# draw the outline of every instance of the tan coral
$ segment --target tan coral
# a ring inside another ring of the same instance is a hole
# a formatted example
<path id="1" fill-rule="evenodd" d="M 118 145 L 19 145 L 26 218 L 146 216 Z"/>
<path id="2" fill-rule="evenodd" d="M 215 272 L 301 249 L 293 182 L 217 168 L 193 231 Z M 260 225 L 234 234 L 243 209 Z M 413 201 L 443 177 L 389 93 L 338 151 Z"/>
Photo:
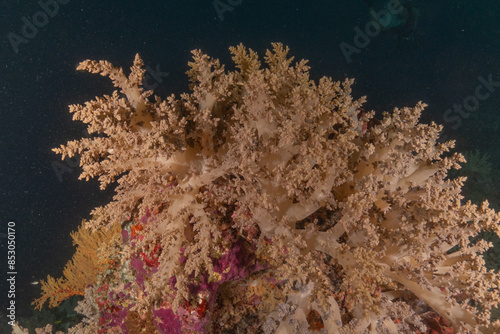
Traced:
<path id="1" fill-rule="evenodd" d="M 213 204 L 220 203 L 220 212 L 236 206 L 234 225 L 242 230 L 257 225 L 262 235 L 254 241 L 258 253 L 271 260 L 276 271 L 292 284 L 299 269 L 307 286 L 308 303 L 302 293 L 295 312 L 287 315 L 287 321 L 303 321 L 315 302 L 329 332 L 360 332 L 383 327 L 392 332 L 397 328 L 391 305 L 403 305 L 390 296 L 409 290 L 452 323 L 456 331 L 479 329 L 486 333 L 498 328 L 489 323 L 489 309 L 498 305 L 498 274 L 485 271 L 480 253 L 489 246 L 483 243 L 469 245 L 469 239 L 485 229 L 499 234 L 499 215 L 485 205 L 478 207 L 460 201 L 461 180 L 446 180 L 448 170 L 464 160 L 459 154 L 446 155 L 454 143 L 438 143 L 439 125 L 418 123 L 424 104 L 383 114 L 380 122 L 372 122 L 374 113 L 358 114 L 364 98 L 355 101 L 351 96 L 352 79 L 340 83 L 324 77 L 316 83 L 310 79 L 306 60 L 295 63 L 287 55 L 289 49 L 276 42 L 264 58 L 268 67 L 263 68 L 255 52 L 240 45 L 230 49 L 237 69 L 229 72 L 216 60 L 196 50 L 189 71 L 191 93 L 152 101 L 140 85 L 144 75 L 140 58 L 136 56 L 130 77 L 106 62 L 85 61 L 79 68 L 109 76 L 119 91 L 81 106 L 71 106 L 75 119 L 88 123 L 90 133 L 101 133 L 105 136 L 70 142 L 55 151 L 65 156 L 81 155 L 82 178 L 99 177 L 102 188 L 117 180 L 117 194 L 113 202 L 93 212 L 96 218 L 88 226 L 101 229 L 121 220 L 123 213 L 161 206 L 164 208 L 146 228 L 142 248 L 151 240 L 160 240 L 162 245 L 159 270 L 153 277 L 147 304 L 172 294 L 169 277 L 177 276 L 175 306 L 188 297 L 187 278 L 191 273 L 215 276 L 209 255 L 219 251 L 221 218 L 213 213 Z M 341 266 L 345 280 L 341 287 L 347 294 L 345 304 L 355 319 L 349 324 L 338 324 L 339 308 L 336 301 L 327 297 L 329 285 L 317 252 L 327 253 Z M 335 213 L 328 230 L 323 231 L 313 222 L 299 229 L 297 224 L 315 215 L 321 208 Z M 179 263 L 181 248 L 185 249 L 186 263 Z M 480 303 L 482 311 L 468 304 L 469 300 Z M 457 293 L 467 296 L 466 301 L 457 302 Z M 334 313 L 319 308 L 329 304 Z M 455 245 L 462 247 L 453 253 L 447 253 Z M 286 301 L 292 305 L 297 298 Z M 222 194 L 214 200 L 212 194 Z M 378 293 L 384 287 L 386 295 Z"/>

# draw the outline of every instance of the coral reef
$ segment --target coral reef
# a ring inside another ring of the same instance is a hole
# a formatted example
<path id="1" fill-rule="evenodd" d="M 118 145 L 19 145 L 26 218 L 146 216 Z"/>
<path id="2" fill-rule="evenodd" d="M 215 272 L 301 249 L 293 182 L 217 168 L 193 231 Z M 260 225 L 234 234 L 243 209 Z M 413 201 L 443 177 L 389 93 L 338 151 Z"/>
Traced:
<path id="1" fill-rule="evenodd" d="M 446 173 L 464 159 L 461 155 L 448 153 L 454 142 L 438 143 L 440 125 L 418 123 L 424 103 L 382 114 L 380 119 L 360 108 L 365 99 L 354 100 L 351 96 L 352 79 L 339 83 L 325 77 L 314 83 L 305 60 L 295 63 L 281 44 L 273 44 L 273 51 L 266 51 L 264 67 L 255 52 L 240 45 L 230 48 L 236 68 L 233 72 L 200 51 L 194 51 L 189 73 L 191 92 L 162 99 L 141 88 L 144 72 L 142 60 L 136 55 L 129 77 L 106 61 L 85 61 L 77 68 L 109 77 L 119 90 L 84 104 L 70 106 L 74 119 L 86 123 L 92 137 L 69 142 L 54 151 L 65 157 L 80 154 L 83 179 L 98 177 L 103 188 L 116 181 L 116 194 L 112 202 L 93 211 L 94 218 L 86 224 L 89 229 L 104 230 L 121 221 L 121 238 L 112 239 L 102 252 L 112 263 L 87 290 L 79 309 L 87 318 L 72 331 L 76 333 L 308 333 L 389 333 L 447 331 L 492 333 L 500 329 L 499 322 L 490 322 L 490 308 L 498 306 L 498 273 L 486 270 L 481 255 L 491 244 L 474 237 L 484 230 L 500 235 L 499 215 L 484 203 L 479 206 L 463 201 L 460 193 L 464 178 L 448 179 Z"/>

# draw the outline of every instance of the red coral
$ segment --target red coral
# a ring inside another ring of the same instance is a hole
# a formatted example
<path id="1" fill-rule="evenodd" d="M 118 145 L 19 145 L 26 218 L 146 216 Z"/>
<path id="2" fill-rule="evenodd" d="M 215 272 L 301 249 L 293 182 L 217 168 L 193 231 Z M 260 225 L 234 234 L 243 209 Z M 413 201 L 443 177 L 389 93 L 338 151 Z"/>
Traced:
<path id="1" fill-rule="evenodd" d="M 317 310 L 311 309 L 307 316 L 307 321 L 309 325 L 309 329 L 312 331 L 320 331 L 323 327 L 324 329 L 324 324 L 322 320 L 321 316 Z"/>
<path id="2" fill-rule="evenodd" d="M 157 268 L 158 268 L 159 264 L 159 256 L 162 250 L 162 249 L 161 245 L 157 244 L 156 244 L 154 248 L 151 252 L 150 251 L 148 256 L 147 252 L 141 252 L 140 254 L 141 258 L 145 263 L 148 267 Z"/>
<path id="3" fill-rule="evenodd" d="M 440 315 L 435 312 L 430 311 L 426 313 L 421 316 L 424 322 L 427 326 L 427 330 L 424 334 L 453 334 L 454 332 L 453 328 L 449 322 L 444 318 Z"/>

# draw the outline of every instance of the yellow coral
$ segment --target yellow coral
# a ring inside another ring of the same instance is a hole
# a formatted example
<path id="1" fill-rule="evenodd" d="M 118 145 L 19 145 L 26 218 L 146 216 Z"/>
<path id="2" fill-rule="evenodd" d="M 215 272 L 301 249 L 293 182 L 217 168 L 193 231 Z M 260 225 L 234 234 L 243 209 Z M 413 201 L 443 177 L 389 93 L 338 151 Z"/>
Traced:
<path id="1" fill-rule="evenodd" d="M 83 222 L 76 232 L 72 232 L 73 245 L 76 245 L 76 251 L 72 258 L 66 265 L 63 271 L 63 276 L 56 279 L 49 275 L 46 280 L 40 280 L 42 292 L 41 297 L 36 299 L 32 304 L 35 305 L 35 308 L 40 310 L 47 300 L 49 307 L 56 307 L 64 300 L 74 295 L 79 295 L 83 296 L 87 286 L 95 283 L 99 273 L 106 269 L 107 265 L 106 261 L 99 257 L 98 251 L 105 241 L 109 241 L 111 237 L 119 232 L 119 229 L 113 228 L 106 231 L 102 231 L 93 232 L 85 228 Z M 119 224 L 115 225 L 119 227 Z"/>

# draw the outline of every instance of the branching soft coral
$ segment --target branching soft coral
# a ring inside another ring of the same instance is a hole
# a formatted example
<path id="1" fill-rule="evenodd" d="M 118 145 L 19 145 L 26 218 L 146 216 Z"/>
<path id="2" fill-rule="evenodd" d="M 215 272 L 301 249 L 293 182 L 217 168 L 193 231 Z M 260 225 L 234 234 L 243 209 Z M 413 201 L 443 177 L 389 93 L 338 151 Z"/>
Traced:
<path id="1" fill-rule="evenodd" d="M 273 50 L 266 52 L 264 68 L 255 52 L 240 45 L 230 48 L 237 70 L 229 71 L 216 60 L 195 50 L 189 72 L 191 92 L 163 100 L 141 89 L 144 72 L 141 60 L 137 55 L 129 77 L 106 62 L 84 61 L 78 68 L 110 77 L 119 90 L 108 96 L 70 108 L 74 118 L 88 124 L 89 131 L 103 136 L 70 142 L 55 151 L 65 156 L 81 155 L 82 178 L 99 177 L 102 189 L 115 180 L 119 183 L 114 201 L 93 211 L 95 219 L 87 225 L 91 228 L 105 228 L 129 215 L 134 228 L 140 228 L 139 236 L 129 238 L 121 252 L 122 263 L 127 263 L 155 247 L 158 266 L 142 277 L 139 286 L 145 289 L 131 311 L 151 315 L 150 305 L 171 306 L 184 330 L 210 331 L 214 319 L 210 319 L 219 285 L 265 268 L 284 284 L 288 298 L 281 307 L 287 310 L 268 327 L 284 333 L 309 325 L 306 315 L 318 313 L 327 332 L 397 331 L 406 328 L 425 328 L 416 310 L 412 312 L 408 293 L 424 302 L 450 322 L 457 331 L 478 330 L 488 333 L 499 327 L 490 323 L 490 308 L 498 305 L 498 275 L 485 269 L 481 254 L 489 245 L 480 241 L 471 244 L 470 239 L 485 229 L 499 234 L 499 216 L 484 203 L 480 208 L 462 201 L 460 190 L 464 180 L 447 180 L 447 171 L 463 159 L 459 154 L 449 155 L 453 142 L 438 143 L 439 126 L 417 123 L 424 104 L 383 114 L 381 120 L 359 108 L 365 99 L 354 100 L 351 96 L 352 79 L 339 83 L 325 77 L 316 83 L 309 78 L 309 68 L 304 60 L 295 63 L 287 56 L 288 48 L 273 43 Z M 244 247 L 249 259 L 220 269 L 220 260 L 235 252 L 236 247 Z M 341 282 L 332 282 L 331 271 L 334 267 Z M 241 274 L 225 275 L 235 270 Z"/>
<path id="2" fill-rule="evenodd" d="M 99 249 L 114 236 L 120 232 L 116 225 L 110 229 L 106 231 L 101 230 L 94 233 L 85 228 L 83 223 L 76 232 L 71 233 L 73 243 L 76 247 L 76 251 L 72 258 L 65 266 L 62 277 L 56 279 L 48 275 L 46 280 L 40 280 L 42 292 L 41 296 L 32 303 L 36 309 L 41 310 L 44 304 L 48 302 L 49 307 L 56 307 L 63 301 L 75 295 L 79 295 L 83 296 L 86 286 L 95 284 L 98 275 L 106 269 L 108 260 L 105 256 L 101 256 Z"/>

